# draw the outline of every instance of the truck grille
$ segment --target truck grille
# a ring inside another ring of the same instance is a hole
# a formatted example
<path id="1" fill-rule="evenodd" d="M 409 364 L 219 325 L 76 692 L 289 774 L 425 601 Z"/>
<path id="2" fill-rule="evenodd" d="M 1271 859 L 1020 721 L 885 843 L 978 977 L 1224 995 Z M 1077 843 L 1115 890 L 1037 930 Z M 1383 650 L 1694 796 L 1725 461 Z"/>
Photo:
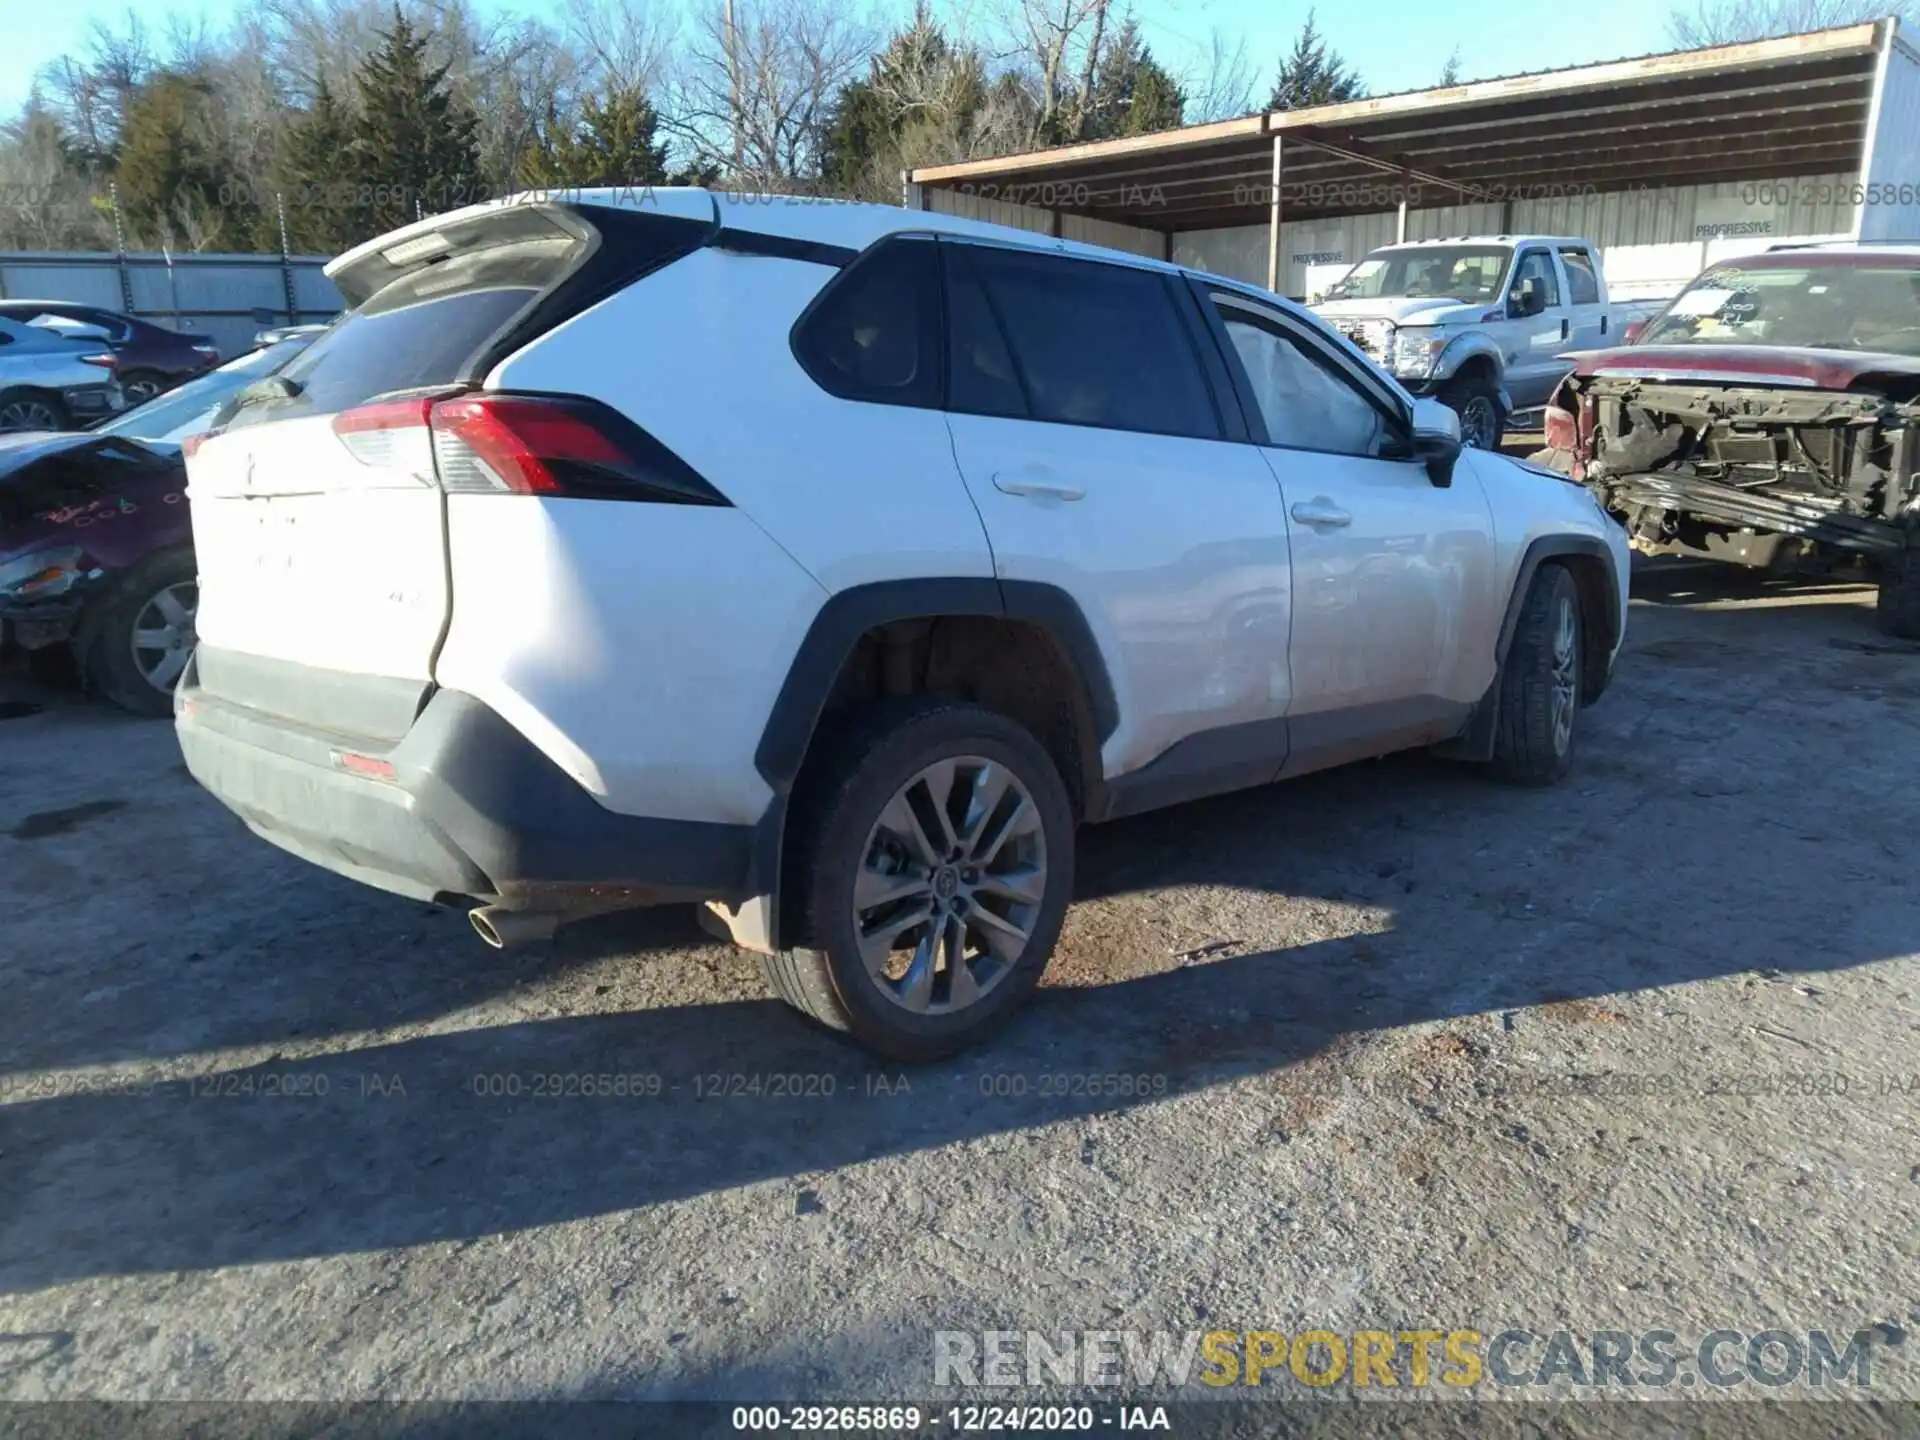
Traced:
<path id="1" fill-rule="evenodd" d="M 1338 328 L 1371 358 L 1378 361 L 1384 358 L 1388 348 L 1393 327 L 1389 321 L 1377 319 L 1356 319 L 1339 322 Z"/>

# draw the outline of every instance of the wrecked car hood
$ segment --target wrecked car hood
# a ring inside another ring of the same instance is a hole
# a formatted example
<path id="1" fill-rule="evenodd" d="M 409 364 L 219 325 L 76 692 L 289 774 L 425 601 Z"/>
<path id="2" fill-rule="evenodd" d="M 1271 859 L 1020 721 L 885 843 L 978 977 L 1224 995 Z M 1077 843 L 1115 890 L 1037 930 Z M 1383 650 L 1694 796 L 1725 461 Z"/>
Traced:
<path id="1" fill-rule="evenodd" d="M 1920 375 L 1920 357 L 1890 353 L 1817 348 L 1687 344 L 1663 346 L 1655 344 L 1617 347 L 1603 350 L 1568 352 L 1561 357 L 1575 364 L 1574 375 L 1656 379 L 1694 379 L 1733 385 L 1784 386 L 1844 390 L 1866 375 Z"/>

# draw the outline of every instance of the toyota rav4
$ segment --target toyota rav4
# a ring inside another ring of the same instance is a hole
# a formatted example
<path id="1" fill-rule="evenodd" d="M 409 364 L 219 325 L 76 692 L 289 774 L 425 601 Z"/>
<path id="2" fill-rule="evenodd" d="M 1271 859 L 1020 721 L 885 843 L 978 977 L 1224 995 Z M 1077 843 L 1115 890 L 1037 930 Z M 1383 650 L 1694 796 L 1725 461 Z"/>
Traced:
<path id="1" fill-rule="evenodd" d="M 1556 781 L 1571 764 L 1580 714 L 1605 689 L 1623 636 L 1626 538 L 1581 485 L 1496 455 L 1462 450 L 1452 413 L 1410 397 L 1325 323 L 1268 293 L 1167 264 L 955 218 L 892 208 L 668 191 L 547 197 L 430 218 L 342 255 L 327 270 L 353 309 L 289 368 L 236 397 L 188 459 L 199 582 L 198 649 L 176 692 L 177 730 L 192 773 L 263 838 L 334 871 L 407 896 L 468 905 L 482 938 L 507 944 L 588 914 L 680 900 L 762 958 L 771 987 L 811 1017 L 899 1059 L 949 1054 L 1003 1021 L 1041 979 L 1072 893 L 1076 826 L 1411 747 L 1438 747 L 1524 784 Z"/>

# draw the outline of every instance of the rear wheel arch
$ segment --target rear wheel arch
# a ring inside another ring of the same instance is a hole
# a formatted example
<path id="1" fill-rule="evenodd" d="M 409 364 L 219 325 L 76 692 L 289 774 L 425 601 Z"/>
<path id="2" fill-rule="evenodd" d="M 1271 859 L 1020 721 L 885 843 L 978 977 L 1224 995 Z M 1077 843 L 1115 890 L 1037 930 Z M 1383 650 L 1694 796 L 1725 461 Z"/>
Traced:
<path id="1" fill-rule="evenodd" d="M 782 885 L 790 807 L 808 802 L 809 763 L 832 750 L 825 729 L 835 716 L 915 695 L 974 702 L 1007 716 L 1032 731 L 1058 767 L 1078 816 L 1097 811 L 1103 791 L 1100 746 L 1118 724 L 1118 707 L 1105 661 L 1079 604 L 1062 589 L 1037 582 L 1004 582 L 982 576 L 877 582 L 840 592 L 826 601 L 797 650 L 755 752 L 755 766 L 776 796 L 756 830 L 750 891 L 769 898 L 774 948 L 788 941 L 794 916 Z"/>
<path id="2" fill-rule="evenodd" d="M 927 662 L 932 662 L 935 631 L 943 622 L 997 621 L 1044 644 L 1070 682 L 1067 697 L 1097 748 L 1118 726 L 1118 707 L 1104 659 L 1080 607 L 1065 591 L 1042 583 L 1001 581 L 983 577 L 950 577 L 878 582 L 841 591 L 823 605 L 798 648 L 756 748 L 754 766 L 777 794 L 789 791 L 803 768 L 822 717 L 846 698 L 853 667 L 860 662 L 862 643 L 925 645 Z M 914 626 L 926 627 L 924 635 L 913 635 Z"/>

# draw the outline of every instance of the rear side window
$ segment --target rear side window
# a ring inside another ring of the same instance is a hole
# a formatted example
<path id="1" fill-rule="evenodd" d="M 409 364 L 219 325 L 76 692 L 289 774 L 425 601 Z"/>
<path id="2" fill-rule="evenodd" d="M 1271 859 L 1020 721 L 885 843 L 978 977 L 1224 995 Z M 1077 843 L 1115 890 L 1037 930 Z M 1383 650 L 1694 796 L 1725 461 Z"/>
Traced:
<path id="1" fill-rule="evenodd" d="M 1584 249 L 1564 248 L 1559 251 L 1567 277 L 1570 302 L 1574 304 L 1598 303 L 1599 287 L 1591 259 Z"/>
<path id="2" fill-rule="evenodd" d="M 999 323 L 971 264 L 967 245 L 947 244 L 940 247 L 943 255 L 949 338 L 949 409 L 965 413 L 1024 418 L 1030 411 Z"/>
<path id="3" fill-rule="evenodd" d="M 1156 272 L 1115 264 L 967 245 L 967 256 L 1006 338 L 1016 373 L 1034 420 L 1217 439 L 1221 430 L 1206 380 L 1165 278 Z"/>
<path id="4" fill-rule="evenodd" d="M 939 287 L 935 246 L 929 239 L 905 238 L 886 241 L 861 256 L 824 290 L 797 325 L 792 346 L 801 364 L 821 388 L 844 399 L 933 408 L 939 406 Z"/>

